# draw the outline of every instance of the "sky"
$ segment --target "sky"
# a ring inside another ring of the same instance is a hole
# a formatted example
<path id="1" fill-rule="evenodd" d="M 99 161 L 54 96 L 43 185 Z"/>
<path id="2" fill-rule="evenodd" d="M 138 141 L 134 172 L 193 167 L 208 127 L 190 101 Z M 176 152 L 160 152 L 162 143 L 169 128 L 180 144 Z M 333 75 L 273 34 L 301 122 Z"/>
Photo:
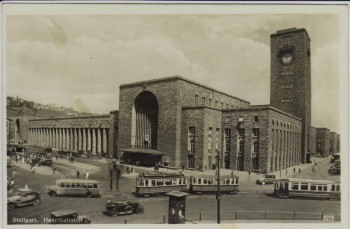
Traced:
<path id="1" fill-rule="evenodd" d="M 305 28 L 311 39 L 312 109 L 312 126 L 328 128 L 339 133 L 339 34 L 339 25 L 338 16 L 334 14 L 287 14 L 241 15 L 237 14 L 223 15 L 175 15 L 148 15 L 15 15 L 7 16 L 7 50 L 7 96 L 14 96 L 44 104 L 54 103 L 58 105 L 71 106 L 78 110 L 104 114 L 119 108 L 119 84 L 179 75 L 247 100 L 252 104 L 270 104 L 270 35 L 278 30 L 292 27 Z"/>

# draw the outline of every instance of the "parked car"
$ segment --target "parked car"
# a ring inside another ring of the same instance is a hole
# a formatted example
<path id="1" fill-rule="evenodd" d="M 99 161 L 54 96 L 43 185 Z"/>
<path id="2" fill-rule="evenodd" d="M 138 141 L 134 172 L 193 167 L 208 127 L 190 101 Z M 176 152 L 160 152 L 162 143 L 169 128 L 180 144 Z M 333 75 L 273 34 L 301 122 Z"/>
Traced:
<path id="1" fill-rule="evenodd" d="M 52 166 L 53 162 L 52 159 L 47 159 L 43 158 L 39 161 L 39 165 L 48 166 Z"/>
<path id="2" fill-rule="evenodd" d="M 263 184 L 261 185 L 270 184 L 274 184 L 276 180 L 276 179 L 275 175 L 272 175 L 264 174 L 262 178 L 258 179 L 256 182 L 256 184 Z"/>
<path id="3" fill-rule="evenodd" d="M 329 175 L 333 175 L 331 176 L 336 175 L 340 175 L 341 173 L 341 168 L 340 167 L 332 166 L 328 171 Z"/>
<path id="4" fill-rule="evenodd" d="M 117 216 L 120 214 L 143 214 L 144 212 L 144 208 L 138 201 L 122 200 L 107 200 L 105 207 L 106 213 L 111 216 Z"/>
<path id="5" fill-rule="evenodd" d="M 87 216 L 83 215 L 78 215 L 78 213 L 74 210 L 59 210 L 61 211 L 57 211 L 51 212 L 51 217 L 50 222 L 53 224 L 90 224 L 91 222 L 91 221 Z"/>
<path id="6" fill-rule="evenodd" d="M 41 203 L 41 196 L 40 198 L 41 193 L 39 192 L 30 191 L 26 192 L 19 191 L 7 198 L 7 204 L 8 210 L 12 210 L 18 207 L 29 205 L 33 205 L 35 206 Z"/>

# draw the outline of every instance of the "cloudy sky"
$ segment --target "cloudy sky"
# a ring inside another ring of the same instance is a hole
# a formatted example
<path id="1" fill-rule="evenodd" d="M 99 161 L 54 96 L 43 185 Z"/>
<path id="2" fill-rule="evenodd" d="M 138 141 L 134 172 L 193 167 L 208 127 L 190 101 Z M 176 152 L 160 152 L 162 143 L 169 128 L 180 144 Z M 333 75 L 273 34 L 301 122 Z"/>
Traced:
<path id="1" fill-rule="evenodd" d="M 60 105 L 71 106 L 78 110 L 86 107 L 90 112 L 103 113 L 118 109 L 119 93 L 119 84 L 177 75 L 183 76 L 247 100 L 254 104 L 269 104 L 270 64 L 270 35 L 278 30 L 291 27 L 306 28 L 311 38 L 312 68 L 312 125 L 318 127 L 327 127 L 334 131 L 339 131 L 339 113 L 339 60 L 338 56 L 339 46 L 338 15 L 315 14 L 248 15 L 196 15 L 99 15 L 65 16 L 55 15 L 7 16 L 7 94 L 46 104 L 54 103 Z"/>

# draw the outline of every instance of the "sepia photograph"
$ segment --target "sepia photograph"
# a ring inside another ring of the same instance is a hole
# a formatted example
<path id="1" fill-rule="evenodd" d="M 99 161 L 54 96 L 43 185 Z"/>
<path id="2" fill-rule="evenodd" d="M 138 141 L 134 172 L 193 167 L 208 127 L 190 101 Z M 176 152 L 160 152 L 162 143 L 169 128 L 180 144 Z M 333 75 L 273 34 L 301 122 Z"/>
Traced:
<path id="1" fill-rule="evenodd" d="M 349 26 L 348 4 L 313 5 L 209 3 L 103 3 L 13 3 L 4 1 L 1 5 L 2 97 L 2 205 L 3 228 L 32 228 L 36 226 L 67 226 L 74 228 L 87 224 L 102 227 L 161 224 L 184 224 L 195 227 L 205 224 L 214 229 L 225 223 L 227 228 L 288 228 L 317 226 L 317 228 L 348 228 L 348 128 L 348 75 Z"/>

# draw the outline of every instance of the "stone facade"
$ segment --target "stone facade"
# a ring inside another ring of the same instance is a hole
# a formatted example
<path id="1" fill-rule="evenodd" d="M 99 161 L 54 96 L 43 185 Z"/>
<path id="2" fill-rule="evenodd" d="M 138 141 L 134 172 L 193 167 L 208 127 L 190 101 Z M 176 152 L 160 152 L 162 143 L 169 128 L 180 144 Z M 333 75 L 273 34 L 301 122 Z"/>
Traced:
<path id="1" fill-rule="evenodd" d="M 316 141 L 317 143 L 316 136 L 316 129 L 315 127 L 311 127 L 310 131 L 309 140 L 309 147 L 308 152 L 310 152 L 312 154 L 316 155 Z"/>
<path id="2" fill-rule="evenodd" d="M 330 154 L 330 130 L 326 128 L 317 128 L 316 130 L 317 144 L 316 149 L 317 147 L 317 155 L 323 157 L 328 157 Z"/>
<path id="3" fill-rule="evenodd" d="M 330 148 L 329 153 L 333 155 L 336 153 L 337 153 L 337 133 L 334 132 L 330 132 Z"/>
<path id="4" fill-rule="evenodd" d="M 340 148 L 341 150 L 340 145 L 341 147 L 340 142 L 340 136 L 341 135 L 337 134 L 337 138 L 336 141 L 337 139 L 337 144 L 336 149 L 337 153 L 340 153 Z"/>
<path id="5" fill-rule="evenodd" d="M 306 163 L 306 154 L 308 150 L 307 144 L 311 127 L 311 77 L 310 44 L 310 39 L 306 30 L 304 29 L 299 29 L 293 28 L 291 29 L 281 30 L 271 35 L 271 68 L 270 99 L 271 106 L 275 107 L 302 119 L 303 124 L 302 133 L 302 141 L 301 162 Z"/>
<path id="6" fill-rule="evenodd" d="M 169 158 L 170 166 L 178 167 L 182 166 L 180 157 L 181 153 L 181 140 L 182 108 L 193 106 L 206 106 L 218 109 L 224 109 L 230 107 L 245 107 L 249 106 L 249 102 L 227 94 L 206 86 L 178 76 L 165 78 L 122 85 L 120 87 L 119 119 L 118 146 L 118 151 L 122 152 L 124 149 L 133 147 L 132 140 L 132 121 L 135 116 L 135 101 L 141 93 L 146 92 L 151 93 L 156 98 L 157 104 L 156 104 L 158 112 L 157 117 L 157 144 L 155 149 L 163 152 L 165 158 Z"/>
<path id="7" fill-rule="evenodd" d="M 293 166 L 300 163 L 301 137 L 301 120 L 291 115 L 274 108 L 266 105 L 260 106 L 252 106 L 248 108 L 224 111 L 222 120 L 223 122 L 223 130 L 227 129 L 231 130 L 230 149 L 230 168 L 236 170 L 249 171 L 256 170 L 270 172 Z"/>
<path id="8" fill-rule="evenodd" d="M 80 117 L 39 119 L 29 120 L 28 125 L 29 144 L 60 149 L 79 151 L 81 150 L 85 151 L 90 151 L 94 154 L 99 153 L 109 153 L 109 146 L 108 146 L 110 131 L 110 115 L 100 115 L 98 116 L 88 116 Z"/>

